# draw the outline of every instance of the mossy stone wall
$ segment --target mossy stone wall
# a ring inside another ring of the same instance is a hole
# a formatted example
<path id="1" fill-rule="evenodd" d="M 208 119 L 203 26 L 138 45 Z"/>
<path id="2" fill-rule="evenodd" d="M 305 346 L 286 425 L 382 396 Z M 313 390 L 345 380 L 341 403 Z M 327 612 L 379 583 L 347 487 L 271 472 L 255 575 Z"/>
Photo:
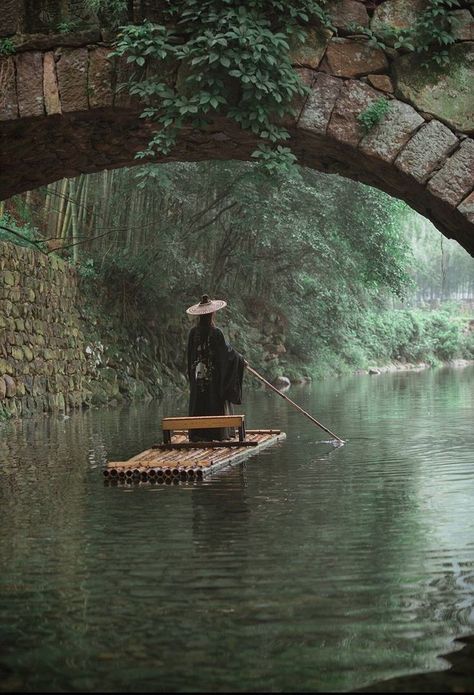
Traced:
<path id="1" fill-rule="evenodd" d="M 0 241 L 0 414 L 12 416 L 35 411 L 64 411 L 81 406 L 91 397 L 86 387 L 89 368 L 85 338 L 81 327 L 77 303 L 78 288 L 75 272 L 60 259 L 53 256 L 47 256 L 26 248 Z"/>

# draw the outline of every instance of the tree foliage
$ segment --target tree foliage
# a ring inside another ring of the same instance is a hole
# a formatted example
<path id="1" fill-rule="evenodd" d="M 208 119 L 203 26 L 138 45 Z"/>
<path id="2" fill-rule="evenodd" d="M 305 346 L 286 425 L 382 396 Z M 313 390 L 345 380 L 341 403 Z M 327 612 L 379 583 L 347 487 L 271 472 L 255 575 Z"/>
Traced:
<path id="1" fill-rule="evenodd" d="M 411 277 L 419 280 L 422 272 L 435 284 L 440 241 L 422 234 L 424 221 L 401 202 L 362 184 L 297 168 L 268 177 L 256 165 L 234 162 L 156 164 L 65 180 L 26 195 L 29 228 L 36 228 L 36 243 L 46 244 L 74 262 L 94 303 L 99 295 L 106 314 L 118 315 L 132 342 L 144 336 L 160 360 L 181 368 L 188 325 L 183 309 L 206 292 L 229 299 L 229 308 L 222 316 L 230 339 L 270 376 L 280 370 L 312 372 L 316 367 L 338 371 L 348 365 L 366 366 L 368 360 L 411 359 L 442 359 L 470 352 L 462 343 L 459 324 L 445 313 L 438 318 L 402 309 L 417 300 Z M 452 262 L 448 262 L 445 249 L 445 299 L 454 290 L 456 278 L 468 288 L 450 247 Z M 474 273 L 473 260 L 464 252 L 467 273 Z M 274 350 L 278 350 L 279 358 L 268 360 Z M 413 254 L 408 239 L 414 239 Z"/>

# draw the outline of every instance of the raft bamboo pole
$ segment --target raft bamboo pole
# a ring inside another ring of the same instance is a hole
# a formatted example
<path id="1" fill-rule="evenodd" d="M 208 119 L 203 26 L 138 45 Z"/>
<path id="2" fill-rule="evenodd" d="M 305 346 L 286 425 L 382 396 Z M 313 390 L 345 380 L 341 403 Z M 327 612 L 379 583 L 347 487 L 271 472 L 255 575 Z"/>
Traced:
<path id="1" fill-rule="evenodd" d="M 263 383 L 283 398 L 289 403 L 297 410 L 307 417 L 311 421 L 341 443 L 342 444 L 346 443 L 342 439 L 328 429 L 306 411 L 299 406 L 293 401 L 259 374 L 259 373 L 247 364 L 246 366 L 247 370 Z"/>
<path id="2" fill-rule="evenodd" d="M 152 449 L 132 458 L 128 461 L 113 462 L 103 471 L 106 484 L 138 485 L 142 483 L 167 484 L 201 480 L 207 475 L 227 466 L 241 461 L 249 457 L 249 449 L 243 446 L 240 451 L 233 451 L 225 447 L 216 447 L 211 451 L 207 448 L 191 451 L 158 452 Z M 275 434 L 278 431 L 264 431 L 252 430 L 247 432 L 248 439 L 260 445 L 262 449 L 285 438 L 284 433 Z"/>

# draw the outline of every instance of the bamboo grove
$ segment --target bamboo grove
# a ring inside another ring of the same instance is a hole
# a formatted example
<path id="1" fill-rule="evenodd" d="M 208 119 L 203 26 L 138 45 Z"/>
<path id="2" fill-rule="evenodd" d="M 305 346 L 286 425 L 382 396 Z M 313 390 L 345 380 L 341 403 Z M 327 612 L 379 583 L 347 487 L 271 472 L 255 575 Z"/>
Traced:
<path id="1" fill-rule="evenodd" d="M 420 354 L 407 345 L 420 333 L 419 318 L 407 319 L 400 314 L 418 299 L 467 299 L 474 295 L 474 271 L 472 259 L 446 240 L 440 244 L 440 235 L 405 205 L 374 189 L 341 178 L 296 168 L 270 177 L 262 167 L 239 162 L 150 165 L 62 180 L 4 203 L 2 225 L 20 234 L 19 243 L 33 243 L 45 253 L 58 253 L 75 265 L 82 277 L 84 292 L 101 297 L 106 311 L 114 311 L 132 335 L 147 335 L 161 345 L 159 354 L 172 354 L 171 366 L 181 367 L 179 345 L 188 329 L 181 310 L 204 292 L 229 298 L 228 322 L 235 328 L 235 337 L 261 362 L 264 352 L 257 350 L 269 318 L 279 327 L 272 339 L 282 353 L 277 365 L 289 367 L 295 362 L 305 371 L 311 371 L 315 364 L 362 364 L 375 352 L 385 350 L 388 325 L 401 320 L 403 350 L 393 335 L 393 353 Z M 451 340 L 453 354 L 460 349 L 457 340 Z M 387 311 L 393 312 L 388 323 L 380 317 Z M 12 239 L 10 232 L 2 231 L 2 237 Z"/>

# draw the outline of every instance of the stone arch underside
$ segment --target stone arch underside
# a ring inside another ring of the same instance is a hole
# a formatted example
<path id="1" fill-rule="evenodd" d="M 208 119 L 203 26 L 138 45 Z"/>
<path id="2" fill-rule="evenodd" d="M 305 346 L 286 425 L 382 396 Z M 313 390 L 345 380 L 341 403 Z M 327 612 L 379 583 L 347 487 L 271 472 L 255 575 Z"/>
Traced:
<path id="1" fill-rule="evenodd" d="M 364 80 L 329 74 L 327 68 L 314 70 L 305 66 L 296 68 L 310 88 L 309 95 L 297 105 L 297 117 L 286 124 L 291 134 L 289 144 L 300 164 L 323 172 L 336 173 L 369 184 L 405 201 L 413 208 L 431 220 L 446 237 L 455 239 L 474 256 L 474 139 L 429 114 L 419 111 L 406 101 L 375 87 Z M 0 82 L 3 88 L 0 110 L 0 199 L 67 177 L 142 163 L 134 155 L 147 144 L 152 129 L 150 124 L 139 118 L 139 106 L 114 88 L 123 78 L 121 68 L 108 60 L 109 47 L 87 43 L 83 46 L 26 51 L 0 61 Z M 200 161 L 212 159 L 249 159 L 257 144 L 255 138 L 224 119 L 218 119 L 205 131 L 184 130 L 173 152 L 159 161 Z M 390 99 L 390 108 L 386 116 L 365 136 L 356 117 L 381 96 Z"/>

